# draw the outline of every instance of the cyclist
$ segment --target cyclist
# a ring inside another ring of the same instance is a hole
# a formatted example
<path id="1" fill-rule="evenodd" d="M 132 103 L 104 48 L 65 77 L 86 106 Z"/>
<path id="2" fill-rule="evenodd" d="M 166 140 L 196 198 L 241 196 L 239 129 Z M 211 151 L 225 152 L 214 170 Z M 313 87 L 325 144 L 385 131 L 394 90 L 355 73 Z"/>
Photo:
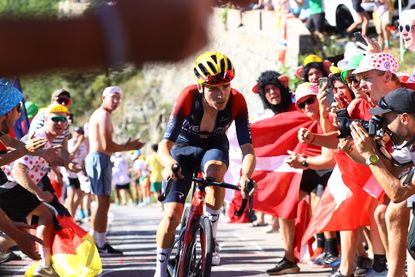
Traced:
<path id="1" fill-rule="evenodd" d="M 163 139 L 160 144 L 159 150 L 160 158 L 165 168 L 163 177 L 171 177 L 175 179 L 164 203 L 164 215 L 157 231 L 157 264 L 155 276 L 161 276 L 165 275 L 168 260 L 174 240 L 176 228 L 180 221 L 186 197 L 191 186 L 191 182 L 187 180 L 196 170 L 201 169 L 206 176 L 213 177 L 218 181 L 222 181 L 227 170 L 229 162 L 229 143 L 225 133 L 231 123 L 235 120 L 238 141 L 243 155 L 242 162 L 242 174 L 239 181 L 242 187 L 242 197 L 247 197 L 244 190 L 246 181 L 250 178 L 255 168 L 256 160 L 251 140 L 246 101 L 241 93 L 230 87 L 230 83 L 234 77 L 235 73 L 234 67 L 228 57 L 218 52 L 205 52 L 196 59 L 193 70 L 197 80 L 198 84 L 189 86 L 182 91 L 175 103 Z M 206 213 L 212 223 L 212 233 L 215 241 L 219 216 L 224 199 L 225 191 L 221 188 L 214 187 L 207 190 L 206 205 Z M 220 261 L 217 244 L 215 244 L 212 261 L 212 265 L 218 265 Z M 171 169 L 174 164 L 179 164 L 182 168 L 177 175 Z M 183 175 L 187 179 L 180 179 Z"/>

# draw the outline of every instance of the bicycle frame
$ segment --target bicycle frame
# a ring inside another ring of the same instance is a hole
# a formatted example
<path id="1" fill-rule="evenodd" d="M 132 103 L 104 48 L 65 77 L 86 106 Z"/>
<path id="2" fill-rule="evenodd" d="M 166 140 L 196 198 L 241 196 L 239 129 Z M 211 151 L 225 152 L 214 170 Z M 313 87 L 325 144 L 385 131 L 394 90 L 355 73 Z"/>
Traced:
<path id="1" fill-rule="evenodd" d="M 181 277 L 184 276 L 186 265 L 187 250 L 192 243 L 193 238 L 192 236 L 193 230 L 197 225 L 199 220 L 204 218 L 204 208 L 206 192 L 205 189 L 208 186 L 213 186 L 232 189 L 236 190 L 240 190 L 240 187 L 235 185 L 214 181 L 214 179 L 209 177 L 203 178 L 192 177 L 191 179 L 194 183 L 193 195 L 189 214 L 186 222 L 186 226 L 182 226 L 178 238 L 175 240 L 174 245 L 178 244 L 178 252 L 176 253 L 177 263 L 172 266 L 168 265 L 168 272 L 173 276 L 177 276 Z M 248 198 L 243 199 L 242 204 L 239 210 L 235 212 L 235 216 L 240 216 L 243 212 L 249 200 L 249 210 L 252 211 L 252 196 L 250 196 L 248 201 Z M 158 200 L 163 202 L 170 190 L 173 179 L 169 179 L 165 191 L 159 196 Z M 200 240 L 201 253 L 206 253 L 207 247 L 204 237 L 205 233 L 201 233 Z M 250 192 L 254 186 L 254 182 L 250 179 L 246 186 L 247 192 Z M 206 270 L 206 260 L 201 258 L 201 262 L 196 265 L 201 265 L 202 271 Z M 210 233 L 210 231 L 206 233 Z"/>
<path id="2" fill-rule="evenodd" d="M 183 238 L 183 243 L 180 250 L 180 257 L 186 257 L 186 251 L 192 239 L 190 231 L 195 221 L 199 219 L 204 213 L 204 206 L 206 193 L 205 191 L 205 187 L 197 184 L 195 184 L 196 188 L 193 195 L 189 216 L 186 223 L 185 232 Z M 184 272 L 183 272 L 185 265 L 185 259 L 181 258 L 179 261 L 179 276 L 183 276 Z M 206 246 L 205 241 L 201 241 L 202 252 L 203 254 Z M 204 258 L 202 261 L 202 268 L 204 268 L 205 264 Z"/>

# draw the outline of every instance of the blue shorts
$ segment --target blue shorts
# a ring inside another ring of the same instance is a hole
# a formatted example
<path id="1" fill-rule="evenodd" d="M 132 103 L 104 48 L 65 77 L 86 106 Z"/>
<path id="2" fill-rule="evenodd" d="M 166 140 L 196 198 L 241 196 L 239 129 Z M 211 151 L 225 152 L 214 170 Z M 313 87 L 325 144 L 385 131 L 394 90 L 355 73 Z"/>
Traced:
<path id="1" fill-rule="evenodd" d="M 89 153 L 85 160 L 85 168 L 91 184 L 91 189 L 93 194 L 100 196 L 109 196 L 111 193 L 112 171 L 111 161 L 110 160 L 110 156 L 99 152 L 93 152 Z"/>
<path id="2" fill-rule="evenodd" d="M 171 154 L 176 161 L 178 161 L 182 169 L 182 174 L 186 179 L 190 179 L 194 173 L 200 170 L 203 171 L 205 164 L 209 161 L 215 160 L 224 162 L 228 168 L 229 162 L 229 144 L 226 137 L 222 139 L 216 139 L 215 142 L 208 143 L 197 146 L 191 145 L 187 143 L 176 143 L 172 149 Z M 173 183 L 168 195 L 163 203 L 172 202 L 180 203 L 184 204 L 188 193 L 191 187 L 191 181 L 187 180 L 178 180 Z"/>

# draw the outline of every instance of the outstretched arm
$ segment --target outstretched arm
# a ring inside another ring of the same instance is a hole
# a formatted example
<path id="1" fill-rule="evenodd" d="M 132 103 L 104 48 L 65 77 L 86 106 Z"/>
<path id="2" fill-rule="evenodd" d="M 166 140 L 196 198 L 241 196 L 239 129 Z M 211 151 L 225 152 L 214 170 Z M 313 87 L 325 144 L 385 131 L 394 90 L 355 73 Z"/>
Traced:
<path id="1" fill-rule="evenodd" d="M 249 143 L 239 146 L 241 147 L 242 155 L 242 174 L 240 178 L 241 190 L 242 197 L 245 198 L 247 197 L 245 190 L 245 186 L 247 181 L 252 175 L 255 169 L 256 163 L 256 158 L 254 150 L 253 145 Z M 250 192 L 251 196 L 254 191 L 254 190 Z"/>
<path id="2" fill-rule="evenodd" d="M 19 229 L 10 219 L 2 209 L 0 209 L 0 229 L 16 242 L 22 251 L 24 253 L 34 260 L 40 260 L 40 255 L 36 251 L 34 243 L 37 242 L 44 244 L 40 239 L 29 234 Z"/>

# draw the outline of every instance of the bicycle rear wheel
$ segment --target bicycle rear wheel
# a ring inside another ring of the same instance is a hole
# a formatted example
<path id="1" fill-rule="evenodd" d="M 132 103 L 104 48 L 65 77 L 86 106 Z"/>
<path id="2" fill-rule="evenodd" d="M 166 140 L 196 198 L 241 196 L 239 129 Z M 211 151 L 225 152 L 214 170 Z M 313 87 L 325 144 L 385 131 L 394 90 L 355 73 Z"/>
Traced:
<path id="1" fill-rule="evenodd" d="M 192 240 L 187 249 L 186 248 L 185 266 L 184 271 L 184 276 L 201 276 L 206 277 L 210 276 L 211 271 L 212 255 L 212 242 L 213 244 L 212 236 L 212 232 L 211 223 L 208 218 L 204 216 L 200 218 L 192 228 Z"/>

